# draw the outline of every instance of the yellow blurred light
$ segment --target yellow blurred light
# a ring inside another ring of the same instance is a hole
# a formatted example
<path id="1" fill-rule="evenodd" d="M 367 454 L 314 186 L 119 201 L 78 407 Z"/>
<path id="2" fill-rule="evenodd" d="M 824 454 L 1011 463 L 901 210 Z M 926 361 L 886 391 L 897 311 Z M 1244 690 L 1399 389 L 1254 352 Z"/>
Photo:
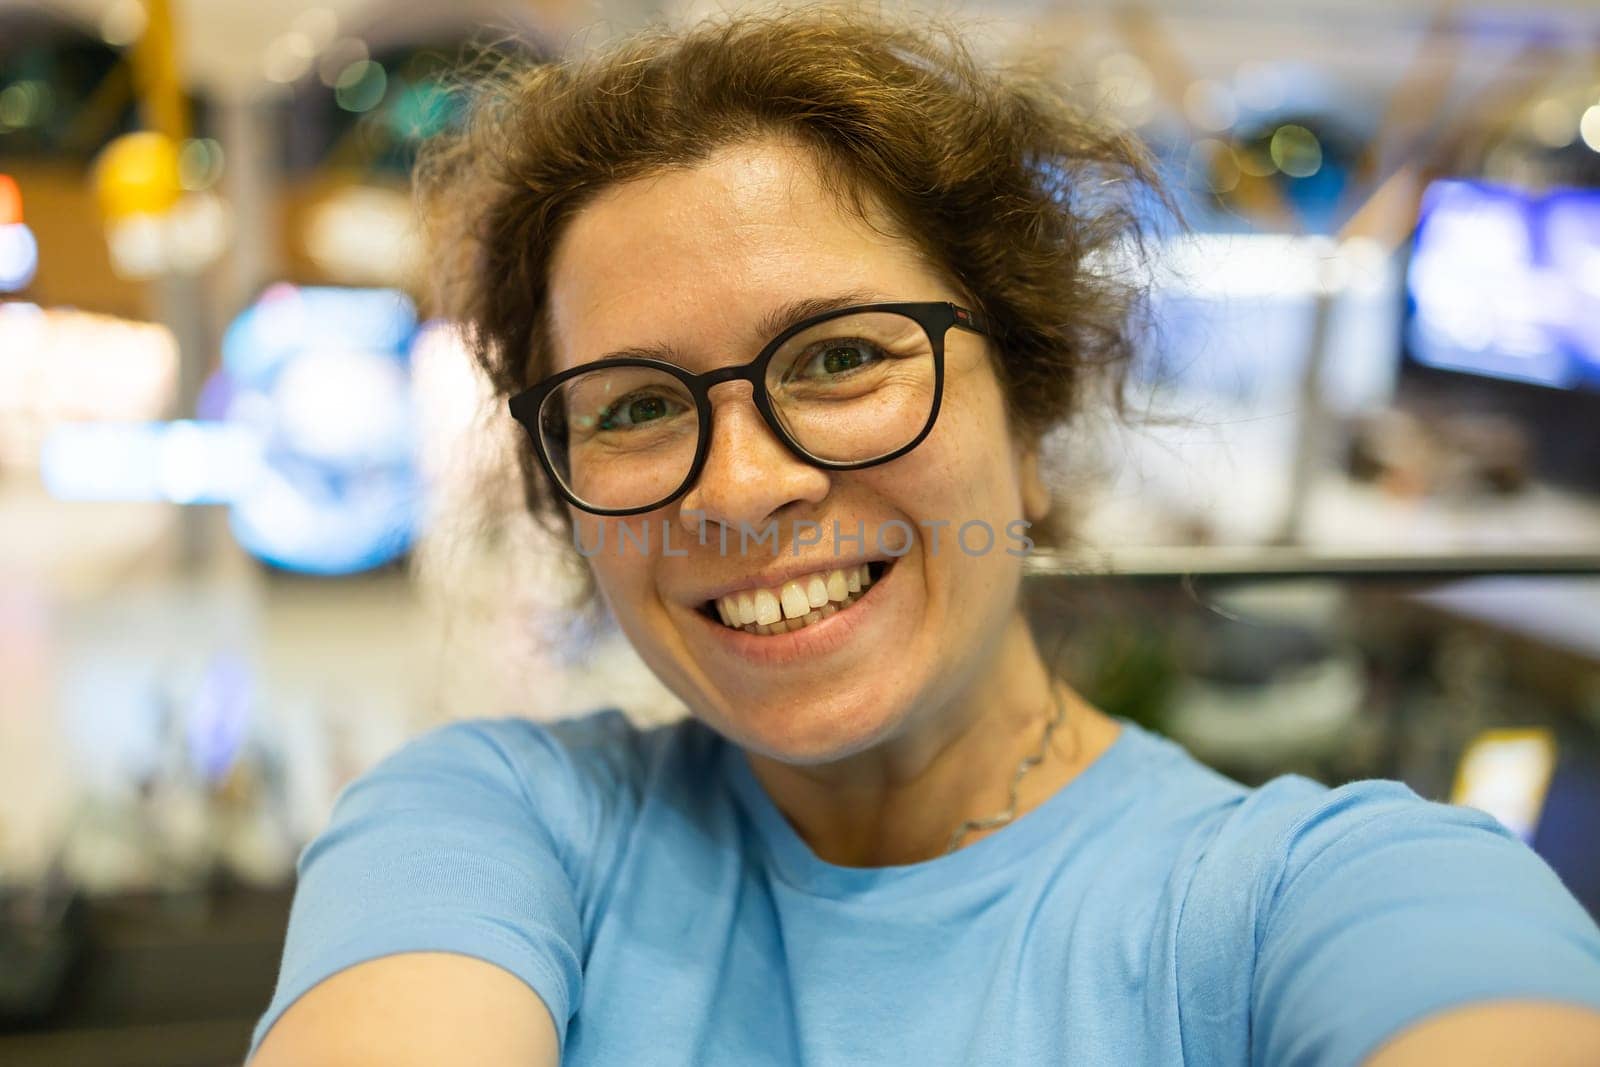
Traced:
<path id="1" fill-rule="evenodd" d="M 101 153 L 94 167 L 94 182 L 102 209 L 107 218 L 120 219 L 135 215 L 159 215 L 170 209 L 177 201 L 182 191 L 179 149 L 169 136 L 151 131 L 141 131 L 116 137 Z"/>
<path id="2" fill-rule="evenodd" d="M 1296 178 L 1310 177 L 1318 172 L 1322 166 L 1323 155 L 1320 143 L 1314 134 L 1303 126 L 1286 124 L 1275 131 L 1271 139 L 1269 151 L 1273 162 L 1283 173 Z"/>
<path id="3" fill-rule="evenodd" d="M 1586 145 L 1592 150 L 1600 153 L 1600 104 L 1596 104 L 1589 107 L 1583 114 L 1579 124 L 1579 133 Z"/>
<path id="4" fill-rule="evenodd" d="M 1531 840 L 1538 826 L 1558 758 L 1554 734 L 1546 728 L 1504 728 L 1484 731 L 1471 742 L 1461 758 L 1451 796 L 1451 803 L 1474 807 L 1487 812 L 1525 840 Z"/>

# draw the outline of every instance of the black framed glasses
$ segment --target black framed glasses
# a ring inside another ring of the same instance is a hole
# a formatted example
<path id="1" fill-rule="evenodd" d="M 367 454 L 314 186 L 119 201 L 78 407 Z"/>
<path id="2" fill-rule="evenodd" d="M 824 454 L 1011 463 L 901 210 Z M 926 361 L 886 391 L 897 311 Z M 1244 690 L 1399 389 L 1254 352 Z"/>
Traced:
<path id="1" fill-rule="evenodd" d="M 756 407 L 777 438 L 798 458 L 826 470 L 853 470 L 890 461 L 914 449 L 931 431 L 939 412 L 944 378 L 944 340 L 951 326 L 989 336 L 989 327 L 979 314 L 949 302 L 894 302 L 857 305 L 827 311 L 793 324 L 768 343 L 750 363 L 695 374 L 667 361 L 641 357 L 604 359 L 555 374 L 509 399 L 510 412 L 531 436 L 541 465 L 564 499 L 584 511 L 614 517 L 660 508 L 686 491 L 698 477 L 708 456 L 712 430 L 711 387 L 730 381 L 750 381 Z"/>

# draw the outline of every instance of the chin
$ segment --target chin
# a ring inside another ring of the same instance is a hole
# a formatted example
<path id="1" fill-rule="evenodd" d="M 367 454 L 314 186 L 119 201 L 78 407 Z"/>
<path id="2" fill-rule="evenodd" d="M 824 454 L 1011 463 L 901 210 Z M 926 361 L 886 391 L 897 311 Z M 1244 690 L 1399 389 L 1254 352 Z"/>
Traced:
<path id="1" fill-rule="evenodd" d="M 903 716 L 879 695 L 867 691 L 852 699 L 818 702 L 780 701 L 753 714 L 748 709 L 722 723 L 709 723 L 742 748 L 774 760 L 797 765 L 815 765 L 834 762 L 872 748 L 894 733 Z"/>

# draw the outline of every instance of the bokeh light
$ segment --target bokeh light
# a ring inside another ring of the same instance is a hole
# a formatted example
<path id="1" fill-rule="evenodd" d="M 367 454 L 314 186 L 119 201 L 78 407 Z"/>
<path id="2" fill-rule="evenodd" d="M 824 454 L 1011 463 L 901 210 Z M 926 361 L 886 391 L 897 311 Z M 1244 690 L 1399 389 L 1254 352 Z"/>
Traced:
<path id="1" fill-rule="evenodd" d="M 23 222 L 22 201 L 20 187 L 12 176 L 0 173 L 0 226 Z"/>
<path id="2" fill-rule="evenodd" d="M 36 237 L 27 225 L 20 222 L 0 223 L 0 292 L 15 292 L 26 288 L 34 278 L 39 264 L 39 251 Z"/>
<path id="3" fill-rule="evenodd" d="M 382 65 L 370 60 L 361 60 L 350 64 L 340 72 L 335 84 L 335 97 L 340 107 L 348 111 L 358 113 L 370 111 L 382 101 L 388 86 L 388 77 Z"/>
<path id="4" fill-rule="evenodd" d="M 379 566 L 406 551 L 414 535 L 420 503 L 416 470 L 408 353 L 417 331 L 416 312 L 408 299 L 396 291 L 277 286 L 241 315 L 230 328 L 223 352 L 227 388 L 212 391 L 226 396 L 225 423 L 248 430 L 261 444 L 261 466 L 248 491 L 233 502 L 229 521 L 237 541 L 256 557 L 285 569 L 318 574 L 343 574 Z"/>
<path id="5" fill-rule="evenodd" d="M 221 145 L 215 138 L 193 138 L 184 141 L 179 154 L 179 179 L 181 187 L 186 190 L 198 191 L 210 188 L 220 180 L 224 167 L 224 153 Z"/>
<path id="6" fill-rule="evenodd" d="M 152 131 L 141 131 L 124 135 L 111 142 L 102 152 L 95 165 L 94 180 L 102 211 L 108 219 L 116 220 L 139 215 L 157 215 L 171 209 L 183 191 L 178 147 L 166 135 Z"/>
<path id="7" fill-rule="evenodd" d="M 1594 151 L 1600 152 L 1600 102 L 1585 109 L 1579 124 L 1579 132 L 1585 144 Z"/>
<path id="8" fill-rule="evenodd" d="M 1323 156 L 1321 143 L 1311 131 L 1300 125 L 1286 124 L 1277 129 L 1272 136 L 1269 150 L 1272 161 L 1283 173 L 1296 178 L 1306 178 L 1314 175 L 1322 168 Z"/>

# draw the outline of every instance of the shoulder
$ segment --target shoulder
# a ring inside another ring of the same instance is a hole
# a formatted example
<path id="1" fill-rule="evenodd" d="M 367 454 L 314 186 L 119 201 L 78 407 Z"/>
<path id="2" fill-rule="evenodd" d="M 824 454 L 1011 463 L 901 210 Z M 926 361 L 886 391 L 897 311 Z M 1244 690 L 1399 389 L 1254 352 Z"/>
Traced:
<path id="1" fill-rule="evenodd" d="M 699 731 L 685 724 L 639 729 L 614 710 L 546 724 L 522 719 L 472 719 L 433 728 L 403 745 L 342 790 L 326 827 L 303 851 L 277 990 L 254 1035 L 256 1044 L 288 1006 L 321 981 L 359 963 L 403 953 L 450 953 L 485 960 L 522 979 L 548 1006 L 560 1034 L 581 994 L 585 931 L 635 821 L 634 814 L 666 767 L 708 744 Z"/>
<path id="2" fill-rule="evenodd" d="M 1231 1031 L 1268 1062 L 1355 1062 L 1401 1028 L 1434 1013 L 1469 1003 L 1501 999 L 1600 1002 L 1600 932 L 1545 862 L 1493 818 L 1477 810 L 1426 800 L 1400 782 L 1369 779 L 1331 788 L 1299 776 L 1286 776 L 1244 793 L 1206 829 L 1181 908 L 1177 948 L 1189 1017 L 1209 1019 L 1213 1038 Z"/>
<path id="3" fill-rule="evenodd" d="M 605 768 L 624 774 L 645 733 L 616 709 L 601 709 L 578 717 L 545 721 L 514 717 L 460 719 L 434 727 L 409 740 L 374 768 L 379 771 L 401 766 L 460 763 L 519 777 L 560 767 L 570 770 L 596 771 Z"/>
<path id="4" fill-rule="evenodd" d="M 630 829 L 647 795 L 692 774 L 684 765 L 707 757 L 715 735 L 690 720 L 650 727 L 635 726 L 620 710 L 605 709 L 577 717 L 547 722 L 515 717 L 462 719 L 420 733 L 349 784 L 339 796 L 326 831 L 307 849 L 302 869 L 322 852 L 357 834 L 378 841 L 385 825 L 415 842 L 423 829 L 477 840 L 484 849 L 514 848 L 522 852 L 534 838 L 557 857 L 580 893 L 591 886 Z"/>
<path id="5" fill-rule="evenodd" d="M 1226 913 L 1229 920 L 1249 927 L 1263 948 L 1276 936 L 1307 929 L 1306 901 L 1316 900 L 1346 909 L 1376 907 L 1409 893 L 1435 917 L 1472 899 L 1494 898 L 1507 907 L 1552 908 L 1577 929 L 1592 925 L 1545 863 L 1495 819 L 1479 810 L 1424 799 L 1402 782 L 1366 779 L 1331 788 L 1298 775 L 1287 775 L 1240 794 L 1206 829 L 1189 889 L 1189 907 Z"/>
<path id="6" fill-rule="evenodd" d="M 1103 778 L 1115 779 L 1121 802 L 1116 817 L 1117 834 L 1149 841 L 1163 840 L 1179 847 L 1178 865 L 1192 864 L 1251 797 L 1253 791 L 1200 762 L 1178 743 L 1127 720 L 1121 720 L 1121 729 L 1113 746 L 1101 757 Z"/>
<path id="7" fill-rule="evenodd" d="M 1433 880 L 1426 859 L 1466 865 L 1485 864 L 1557 889 L 1560 883 L 1536 855 L 1494 818 L 1476 809 L 1424 799 L 1403 783 L 1389 780 L 1360 780 L 1332 788 L 1298 775 L 1286 775 L 1244 793 L 1217 824 L 1206 851 L 1206 866 L 1233 879 L 1248 875 L 1255 902 L 1265 908 L 1280 904 L 1306 881 L 1360 882 L 1360 875 L 1384 872 L 1388 879 Z"/>
<path id="8" fill-rule="evenodd" d="M 636 726 L 618 709 L 604 709 L 577 717 L 547 721 L 514 717 L 463 719 L 439 726 L 414 737 L 355 781 L 339 804 L 346 807 L 365 786 L 401 781 L 411 784 L 415 800 L 422 801 L 467 777 L 532 802 L 548 803 L 575 790 L 600 792 L 619 800 L 634 792 L 674 753 L 694 743 L 695 725 L 686 721 L 651 727 Z M 384 799 L 390 802 L 404 798 L 391 795 Z"/>

